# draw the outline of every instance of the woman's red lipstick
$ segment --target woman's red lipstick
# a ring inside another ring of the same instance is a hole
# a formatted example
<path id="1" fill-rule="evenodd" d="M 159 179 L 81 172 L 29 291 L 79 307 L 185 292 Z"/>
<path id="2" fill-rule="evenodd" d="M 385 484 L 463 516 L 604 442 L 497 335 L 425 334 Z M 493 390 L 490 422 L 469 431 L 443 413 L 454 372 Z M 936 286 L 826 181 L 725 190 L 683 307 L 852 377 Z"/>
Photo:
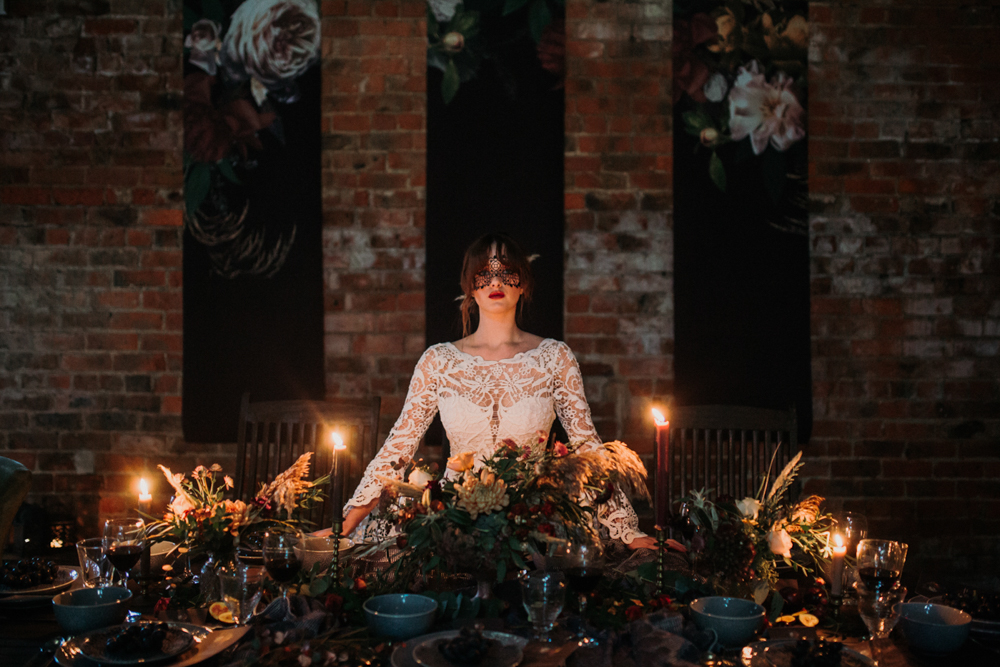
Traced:
<path id="1" fill-rule="evenodd" d="M 505 294 L 501 291 L 493 291 L 489 296 L 490 299 L 500 299 L 504 298 Z"/>

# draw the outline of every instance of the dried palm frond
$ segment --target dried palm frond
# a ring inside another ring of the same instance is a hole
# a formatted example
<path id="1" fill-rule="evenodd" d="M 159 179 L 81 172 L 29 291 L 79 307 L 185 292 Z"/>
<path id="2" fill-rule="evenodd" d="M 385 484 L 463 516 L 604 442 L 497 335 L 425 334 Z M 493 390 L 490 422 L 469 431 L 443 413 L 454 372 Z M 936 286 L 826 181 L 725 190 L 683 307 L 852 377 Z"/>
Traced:
<path id="1" fill-rule="evenodd" d="M 817 495 L 811 495 L 794 506 L 791 511 L 791 521 L 797 523 L 811 523 L 815 522 L 818 515 L 819 515 L 824 498 Z"/>
<path id="2" fill-rule="evenodd" d="M 614 474 L 614 480 L 631 502 L 638 498 L 650 503 L 651 499 L 646 483 L 647 472 L 639 456 L 632 451 L 627 444 L 617 440 L 604 443 L 604 447 L 610 454 L 610 467 Z"/>
<path id="3" fill-rule="evenodd" d="M 801 461 L 802 451 L 800 450 L 796 455 L 785 467 L 775 480 L 767 497 L 769 501 L 773 498 L 780 498 L 792 483 L 802 465 Z"/>
<path id="4" fill-rule="evenodd" d="M 598 452 L 590 451 L 573 453 L 566 456 L 552 459 L 541 472 L 536 483 L 541 487 L 549 487 L 561 490 L 572 497 L 581 498 L 585 492 L 585 488 L 593 477 L 603 475 L 607 469 L 607 460 Z"/>
<path id="5" fill-rule="evenodd" d="M 415 498 L 421 498 L 424 491 L 424 487 L 420 487 L 385 475 L 376 475 L 376 479 L 382 482 L 385 488 L 391 489 L 400 496 Z"/>

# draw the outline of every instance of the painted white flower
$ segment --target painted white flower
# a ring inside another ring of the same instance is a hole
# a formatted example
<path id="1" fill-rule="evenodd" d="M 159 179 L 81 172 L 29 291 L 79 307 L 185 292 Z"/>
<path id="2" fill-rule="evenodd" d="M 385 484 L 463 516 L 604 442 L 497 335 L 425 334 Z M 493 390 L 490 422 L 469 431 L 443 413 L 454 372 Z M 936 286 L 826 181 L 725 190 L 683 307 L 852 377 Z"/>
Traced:
<path id="1" fill-rule="evenodd" d="M 208 19 L 201 19 L 193 24 L 191 31 L 185 38 L 184 47 L 190 49 L 189 62 L 213 76 L 217 73 L 218 52 L 221 46 L 220 34 L 221 26 L 217 23 Z"/>
<path id="2" fill-rule="evenodd" d="M 778 73 L 771 83 L 767 82 L 756 61 L 752 61 L 748 66 L 739 68 L 736 79 L 729 93 L 730 111 L 730 133 L 735 142 L 750 136 L 753 152 L 758 155 L 763 153 L 769 142 L 777 151 L 784 151 L 805 136 L 804 123 L 805 111 L 791 89 L 792 79 L 782 72 Z"/>
<path id="3" fill-rule="evenodd" d="M 317 4 L 312 0 L 256 0 L 243 2 L 232 14 L 230 26 L 223 42 L 220 57 L 221 64 L 231 79 L 240 81 L 254 77 L 270 90 L 282 89 L 301 75 L 318 60 L 321 40 L 320 21 Z"/>
<path id="4" fill-rule="evenodd" d="M 744 517 L 756 520 L 762 503 L 751 497 L 747 497 L 736 502 L 736 506 L 740 513 Z"/>
<path id="5" fill-rule="evenodd" d="M 703 92 L 708 100 L 712 102 L 719 102 L 724 99 L 729 89 L 729 85 L 724 75 L 720 73 L 715 73 L 708 79 L 703 87 Z"/>
<path id="6" fill-rule="evenodd" d="M 420 468 L 413 470 L 409 475 L 407 480 L 409 484 L 422 488 L 426 486 L 428 482 L 432 481 L 434 479 L 434 475 Z"/>
<path id="7" fill-rule="evenodd" d="M 771 530 L 767 535 L 768 546 L 773 553 L 787 558 L 791 556 L 790 552 L 792 545 L 792 540 L 784 528 L 777 531 Z"/>

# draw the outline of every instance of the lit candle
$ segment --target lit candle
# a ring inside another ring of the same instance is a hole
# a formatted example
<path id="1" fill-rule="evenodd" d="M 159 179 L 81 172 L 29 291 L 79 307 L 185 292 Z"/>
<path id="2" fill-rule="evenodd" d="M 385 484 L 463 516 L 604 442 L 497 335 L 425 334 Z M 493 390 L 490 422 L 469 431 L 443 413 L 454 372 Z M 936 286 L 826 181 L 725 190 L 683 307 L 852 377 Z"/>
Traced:
<path id="1" fill-rule="evenodd" d="M 333 465 L 331 475 L 331 501 L 333 505 L 333 514 L 334 524 L 342 523 L 342 510 L 344 503 L 344 486 L 348 461 L 344 460 L 346 455 L 342 452 L 346 449 L 342 436 L 336 432 L 331 432 L 331 444 L 333 451 Z"/>
<path id="2" fill-rule="evenodd" d="M 655 525 L 661 529 L 667 529 L 669 520 L 669 499 L 668 494 L 669 478 L 669 422 L 659 410 L 653 407 L 652 412 L 656 427 L 656 460 L 655 483 Z"/>
<path id="3" fill-rule="evenodd" d="M 141 515 L 150 515 L 151 511 L 152 496 L 149 490 L 148 483 L 144 478 L 140 478 L 139 486 L 138 509 Z M 151 566 L 151 545 L 147 543 L 141 554 L 140 561 L 140 576 L 143 582 L 144 591 L 150 576 Z"/>
<path id="4" fill-rule="evenodd" d="M 831 596 L 836 597 L 841 597 L 842 593 L 843 577 L 845 558 L 847 551 L 847 547 L 844 543 L 843 537 L 839 533 L 833 535 L 834 544 L 832 552 L 832 558 L 830 570 L 831 588 Z"/>
<path id="5" fill-rule="evenodd" d="M 150 514 L 151 508 L 152 496 L 149 490 L 148 484 L 144 478 L 140 478 L 139 483 L 139 487 L 138 508 L 139 512 L 148 515 Z"/>

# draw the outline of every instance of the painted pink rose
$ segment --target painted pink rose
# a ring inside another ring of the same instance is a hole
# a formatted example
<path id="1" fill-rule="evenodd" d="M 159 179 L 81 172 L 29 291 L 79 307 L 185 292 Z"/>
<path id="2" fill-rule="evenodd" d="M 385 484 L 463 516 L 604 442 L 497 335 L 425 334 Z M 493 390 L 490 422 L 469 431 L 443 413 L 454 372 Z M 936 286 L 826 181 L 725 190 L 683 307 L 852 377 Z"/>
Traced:
<path id="1" fill-rule="evenodd" d="M 246 0 L 232 14 L 231 23 L 222 45 L 221 62 L 230 78 L 236 80 L 256 79 L 270 90 L 284 88 L 301 75 L 319 59 L 321 32 L 317 4 L 312 0 Z"/>
<path id="2" fill-rule="evenodd" d="M 737 142 L 749 136 L 755 155 L 763 153 L 769 142 L 777 151 L 785 151 L 793 144 L 805 137 L 805 111 L 792 90 L 792 79 L 780 71 L 769 83 L 760 72 L 756 61 L 752 61 L 749 66 L 739 68 L 736 79 L 729 94 L 730 118 L 730 128 L 732 139 Z"/>

